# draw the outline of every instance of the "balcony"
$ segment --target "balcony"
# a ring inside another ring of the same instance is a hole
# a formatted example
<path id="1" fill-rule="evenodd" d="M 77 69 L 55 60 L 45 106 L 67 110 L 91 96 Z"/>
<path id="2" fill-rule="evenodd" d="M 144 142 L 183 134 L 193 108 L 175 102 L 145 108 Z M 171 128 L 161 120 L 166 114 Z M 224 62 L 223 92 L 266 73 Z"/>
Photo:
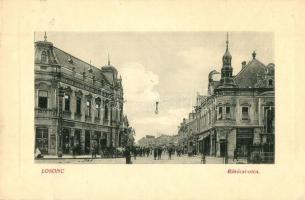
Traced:
<path id="1" fill-rule="evenodd" d="M 71 119 L 71 112 L 69 111 L 63 111 L 63 118 L 67 119 Z"/>
<path id="2" fill-rule="evenodd" d="M 92 122 L 92 120 L 91 116 L 87 115 L 85 117 L 85 122 Z"/>
<path id="3" fill-rule="evenodd" d="M 95 117 L 94 120 L 95 123 L 99 123 L 100 122 L 100 118 L 99 117 Z"/>
<path id="4" fill-rule="evenodd" d="M 56 117 L 57 115 L 57 111 L 54 109 L 47 109 L 39 108 L 35 108 L 35 117 L 44 118 L 52 117 Z"/>
<path id="5" fill-rule="evenodd" d="M 81 116 L 83 116 L 79 113 L 75 113 L 74 115 L 74 119 L 80 121 L 81 121 Z"/>
<path id="6" fill-rule="evenodd" d="M 104 119 L 103 122 L 104 125 L 108 125 L 109 124 L 109 120 L 108 119 Z"/>

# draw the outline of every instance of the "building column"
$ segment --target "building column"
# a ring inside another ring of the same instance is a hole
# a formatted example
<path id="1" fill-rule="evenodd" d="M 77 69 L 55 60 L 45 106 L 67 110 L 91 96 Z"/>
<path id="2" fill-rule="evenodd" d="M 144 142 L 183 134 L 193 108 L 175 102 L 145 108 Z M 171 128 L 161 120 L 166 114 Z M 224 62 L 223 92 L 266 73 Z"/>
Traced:
<path id="1" fill-rule="evenodd" d="M 229 158 L 234 156 L 234 151 L 236 147 L 236 129 L 232 129 L 234 130 L 229 130 L 227 131 L 228 137 L 228 156 Z"/>
<path id="2" fill-rule="evenodd" d="M 261 128 L 254 128 L 253 143 L 254 144 L 260 144 L 261 142 L 260 133 L 261 135 Z"/>
<path id="3" fill-rule="evenodd" d="M 110 137 L 111 131 L 110 132 L 111 127 L 110 127 L 108 132 L 106 133 L 107 135 L 106 134 L 107 142 L 107 147 L 110 147 L 111 145 L 111 135 Z"/>
<path id="4" fill-rule="evenodd" d="M 213 132 L 209 131 L 210 139 L 210 148 L 209 155 L 212 156 L 213 144 L 213 139 L 212 141 L 213 137 L 212 133 Z"/>
<path id="5" fill-rule="evenodd" d="M 69 149 L 71 154 L 73 154 L 74 142 L 75 138 L 74 137 L 74 133 L 75 129 L 74 128 L 70 128 L 70 149 Z"/>
<path id="6" fill-rule="evenodd" d="M 85 154 L 85 130 L 84 129 L 80 129 L 80 140 L 81 154 Z"/>

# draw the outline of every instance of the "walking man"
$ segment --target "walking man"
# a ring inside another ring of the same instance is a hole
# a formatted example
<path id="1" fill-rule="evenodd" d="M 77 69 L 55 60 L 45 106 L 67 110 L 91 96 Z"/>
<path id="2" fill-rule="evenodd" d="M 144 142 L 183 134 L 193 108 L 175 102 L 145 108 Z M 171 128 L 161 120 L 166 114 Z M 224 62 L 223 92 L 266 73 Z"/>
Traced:
<path id="1" fill-rule="evenodd" d="M 153 151 L 154 156 L 154 160 L 158 159 L 157 158 L 158 152 L 157 153 L 157 148 L 155 147 Z"/>
<path id="2" fill-rule="evenodd" d="M 238 160 L 238 155 L 237 157 L 238 151 L 236 147 L 234 151 L 233 162 L 234 162 L 235 158 L 237 162 Z"/>

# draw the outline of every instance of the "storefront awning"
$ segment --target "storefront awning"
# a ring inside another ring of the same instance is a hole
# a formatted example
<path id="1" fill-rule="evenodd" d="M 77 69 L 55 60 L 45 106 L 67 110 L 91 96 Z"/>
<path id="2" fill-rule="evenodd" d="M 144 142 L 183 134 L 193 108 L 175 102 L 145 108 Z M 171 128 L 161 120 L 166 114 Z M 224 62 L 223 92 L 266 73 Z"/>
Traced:
<path id="1" fill-rule="evenodd" d="M 206 133 L 205 133 L 201 135 L 199 135 L 198 140 L 199 141 L 201 141 L 209 135 L 209 132 L 208 132 Z"/>

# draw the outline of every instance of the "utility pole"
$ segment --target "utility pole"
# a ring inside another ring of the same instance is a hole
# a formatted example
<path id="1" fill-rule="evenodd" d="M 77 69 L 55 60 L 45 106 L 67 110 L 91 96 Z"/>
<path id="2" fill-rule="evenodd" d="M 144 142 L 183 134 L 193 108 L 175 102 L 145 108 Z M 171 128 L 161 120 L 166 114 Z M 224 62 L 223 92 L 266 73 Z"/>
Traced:
<path id="1" fill-rule="evenodd" d="M 62 151 L 63 151 L 62 147 L 63 145 L 62 139 L 63 141 L 62 132 L 62 120 L 63 122 L 62 115 L 63 111 L 62 110 L 62 103 L 64 95 L 64 92 L 62 87 L 59 87 L 58 90 L 59 90 L 58 93 L 58 149 L 57 153 L 59 158 L 61 158 L 63 153 Z"/>

